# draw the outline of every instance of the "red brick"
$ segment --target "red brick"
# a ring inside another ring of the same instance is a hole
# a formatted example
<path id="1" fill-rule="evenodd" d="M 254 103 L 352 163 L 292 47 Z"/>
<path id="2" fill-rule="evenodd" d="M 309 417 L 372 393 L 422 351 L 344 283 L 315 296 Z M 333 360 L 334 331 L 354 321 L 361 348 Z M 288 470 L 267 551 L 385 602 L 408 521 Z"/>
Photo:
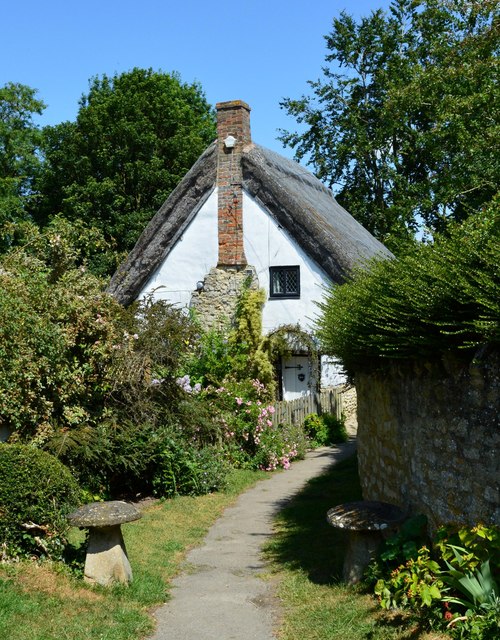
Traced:
<path id="1" fill-rule="evenodd" d="M 247 265 L 243 244 L 242 183 L 241 158 L 243 147 L 251 142 L 250 125 L 250 107 L 242 101 L 232 101 L 217 104 L 218 156 L 217 178 L 218 194 L 219 255 L 218 260 L 218 266 L 243 266 Z M 224 141 L 230 134 L 236 139 L 235 146 L 231 149 L 225 148 Z"/>

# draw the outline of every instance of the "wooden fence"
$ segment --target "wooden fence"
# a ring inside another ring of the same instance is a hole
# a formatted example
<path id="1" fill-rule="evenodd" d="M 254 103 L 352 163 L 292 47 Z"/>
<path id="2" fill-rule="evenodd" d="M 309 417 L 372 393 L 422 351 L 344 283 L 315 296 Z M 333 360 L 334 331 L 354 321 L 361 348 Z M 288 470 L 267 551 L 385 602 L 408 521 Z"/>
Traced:
<path id="1" fill-rule="evenodd" d="M 282 423 L 295 424 L 300 424 L 308 414 L 315 413 L 319 414 L 328 413 L 335 415 L 340 420 L 342 412 L 342 396 L 340 388 L 333 388 L 335 389 L 324 390 L 318 393 L 314 393 L 291 401 L 279 401 L 274 404 L 275 410 L 272 421 L 276 424 Z"/>

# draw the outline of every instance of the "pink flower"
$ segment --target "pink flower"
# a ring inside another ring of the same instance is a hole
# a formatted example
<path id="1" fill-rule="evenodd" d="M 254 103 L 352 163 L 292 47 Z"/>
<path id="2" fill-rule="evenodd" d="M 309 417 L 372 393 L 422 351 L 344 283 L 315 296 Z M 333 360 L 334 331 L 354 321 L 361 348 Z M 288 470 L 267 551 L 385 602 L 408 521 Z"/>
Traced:
<path id="1" fill-rule="evenodd" d="M 235 399 L 237 404 L 239 405 L 243 404 L 243 399 L 239 397 L 236 397 Z"/>

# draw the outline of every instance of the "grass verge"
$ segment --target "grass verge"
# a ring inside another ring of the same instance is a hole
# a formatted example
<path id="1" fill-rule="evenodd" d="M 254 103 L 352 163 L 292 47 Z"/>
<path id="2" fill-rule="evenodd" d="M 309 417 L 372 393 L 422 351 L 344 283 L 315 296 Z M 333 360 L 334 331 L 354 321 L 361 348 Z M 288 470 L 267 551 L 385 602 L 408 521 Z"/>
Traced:
<path id="1" fill-rule="evenodd" d="M 227 492 L 197 497 L 182 497 L 162 502 L 156 502 L 145 509 L 141 519 L 122 527 L 134 578 L 130 586 L 107 589 L 88 586 L 58 563 L 40 563 L 24 562 L 0 565 L 0 637 L 12 640 L 136 640 L 153 632 L 153 622 L 149 612 L 151 608 L 168 600 L 169 581 L 177 573 L 188 550 L 202 541 L 211 525 L 241 492 L 266 475 L 264 472 L 237 471 L 232 474 Z M 75 546 L 84 539 L 78 530 L 73 530 Z"/>
<path id="2" fill-rule="evenodd" d="M 343 502 L 360 499 L 361 495 L 357 470 L 356 455 L 334 466 L 327 474 L 311 480 L 277 517 L 275 527 L 275 534 L 266 548 L 266 554 L 272 563 L 273 575 L 277 577 L 279 598 L 282 604 L 283 616 L 279 633 L 280 640 L 403 640 L 437 640 L 445 637 L 436 634 L 426 633 L 418 625 L 398 615 L 388 615 L 379 609 L 371 595 L 364 593 L 360 587 L 349 587 L 341 582 L 342 567 L 345 548 L 344 533 L 328 525 L 325 515 L 328 509 Z"/>

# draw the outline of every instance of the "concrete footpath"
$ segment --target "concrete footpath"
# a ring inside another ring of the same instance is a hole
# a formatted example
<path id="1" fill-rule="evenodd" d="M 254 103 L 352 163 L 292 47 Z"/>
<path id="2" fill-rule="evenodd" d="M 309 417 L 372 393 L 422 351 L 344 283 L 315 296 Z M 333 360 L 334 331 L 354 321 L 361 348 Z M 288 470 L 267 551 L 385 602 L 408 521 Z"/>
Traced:
<path id="1" fill-rule="evenodd" d="M 305 460 L 293 463 L 289 470 L 271 475 L 240 496 L 234 506 L 227 509 L 211 528 L 202 546 L 194 549 L 188 554 L 185 570 L 173 583 L 172 598 L 155 612 L 157 630 L 151 640 L 272 640 L 274 628 L 279 619 L 279 605 L 274 597 L 272 584 L 258 576 L 267 570 L 261 555 L 261 547 L 272 534 L 273 517 L 305 484 L 309 479 L 322 473 L 330 466 L 352 454 L 355 449 L 355 442 L 351 441 L 334 448 L 324 448 L 308 453 Z"/>

